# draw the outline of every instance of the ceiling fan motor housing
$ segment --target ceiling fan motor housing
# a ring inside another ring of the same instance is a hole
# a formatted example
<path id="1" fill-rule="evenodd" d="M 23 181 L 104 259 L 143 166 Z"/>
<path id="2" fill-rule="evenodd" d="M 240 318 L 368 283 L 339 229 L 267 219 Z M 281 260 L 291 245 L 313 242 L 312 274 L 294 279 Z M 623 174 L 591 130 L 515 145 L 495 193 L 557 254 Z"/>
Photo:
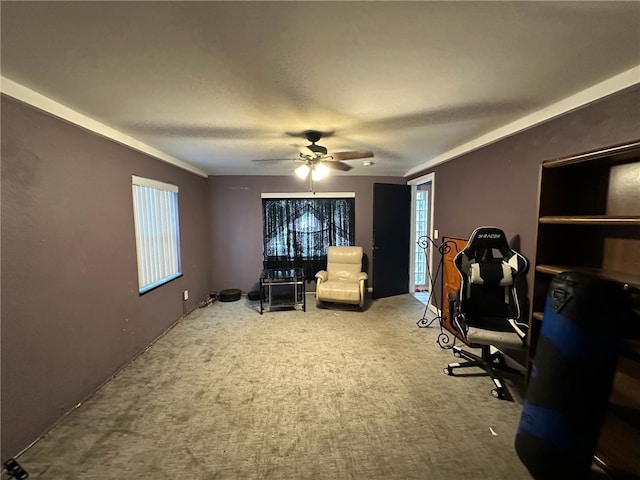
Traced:
<path id="1" fill-rule="evenodd" d="M 322 132 L 313 130 L 305 130 L 304 134 L 307 140 L 313 143 L 317 142 L 322 136 Z"/>

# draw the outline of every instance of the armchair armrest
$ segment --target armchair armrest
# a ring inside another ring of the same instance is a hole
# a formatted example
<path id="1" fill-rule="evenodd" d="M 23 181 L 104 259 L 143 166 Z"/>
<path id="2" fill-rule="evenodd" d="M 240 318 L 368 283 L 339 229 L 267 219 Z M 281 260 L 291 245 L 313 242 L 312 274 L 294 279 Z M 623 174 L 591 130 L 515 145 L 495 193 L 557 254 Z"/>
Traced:
<path id="1" fill-rule="evenodd" d="M 326 282 L 328 279 L 328 272 L 324 270 L 320 270 L 322 271 L 318 271 L 315 276 L 318 280 L 318 283 Z"/>
<path id="2" fill-rule="evenodd" d="M 358 275 L 358 281 L 359 285 L 360 295 L 359 307 L 361 308 L 364 306 L 365 292 L 365 281 L 368 280 L 368 274 L 365 272 L 360 272 Z"/>

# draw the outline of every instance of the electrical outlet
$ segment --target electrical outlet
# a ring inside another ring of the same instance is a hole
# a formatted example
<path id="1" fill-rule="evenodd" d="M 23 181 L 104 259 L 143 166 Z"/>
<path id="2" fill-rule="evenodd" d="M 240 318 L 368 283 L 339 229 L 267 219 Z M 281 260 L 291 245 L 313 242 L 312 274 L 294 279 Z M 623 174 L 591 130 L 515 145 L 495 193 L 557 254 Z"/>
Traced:
<path id="1" fill-rule="evenodd" d="M 183 293 L 183 299 L 184 301 L 188 300 L 189 296 L 188 290 L 184 290 Z"/>
<path id="2" fill-rule="evenodd" d="M 439 237 L 439 233 L 438 229 L 434 229 L 434 239 L 438 239 Z"/>

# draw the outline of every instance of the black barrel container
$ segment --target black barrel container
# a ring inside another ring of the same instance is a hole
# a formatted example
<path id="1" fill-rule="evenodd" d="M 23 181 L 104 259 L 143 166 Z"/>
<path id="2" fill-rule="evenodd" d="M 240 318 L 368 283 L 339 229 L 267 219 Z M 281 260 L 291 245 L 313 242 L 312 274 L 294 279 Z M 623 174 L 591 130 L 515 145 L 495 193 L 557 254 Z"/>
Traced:
<path id="1" fill-rule="evenodd" d="M 589 274 L 574 272 L 565 272 L 553 278 L 547 295 L 540 334 L 515 442 L 516 453 L 535 479 L 579 479 L 588 477 L 614 376 L 622 330 L 630 314 L 630 297 L 620 284 Z"/>

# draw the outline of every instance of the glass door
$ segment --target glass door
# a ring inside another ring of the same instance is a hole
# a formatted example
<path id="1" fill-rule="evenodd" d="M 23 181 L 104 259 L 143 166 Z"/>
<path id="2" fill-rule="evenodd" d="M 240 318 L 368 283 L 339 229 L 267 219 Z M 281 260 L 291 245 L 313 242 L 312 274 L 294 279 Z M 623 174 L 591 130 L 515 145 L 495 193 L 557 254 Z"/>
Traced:
<path id="1" fill-rule="evenodd" d="M 427 215 L 429 199 L 425 190 L 418 189 L 416 192 L 415 219 L 415 236 L 417 240 L 428 234 L 428 217 Z M 422 249 L 416 249 L 414 260 L 414 283 L 416 292 L 422 291 L 427 289 L 427 281 L 426 277 L 427 267 L 427 259 L 425 253 Z"/>
<path id="2" fill-rule="evenodd" d="M 432 245 L 424 239 L 433 235 L 432 229 L 433 209 L 434 175 L 433 173 L 415 180 L 413 193 L 412 216 L 413 221 L 412 228 L 412 241 L 413 245 L 412 256 L 412 293 L 423 303 L 428 304 L 431 285 L 430 270 L 432 258 Z M 425 245 L 431 247 L 425 252 Z"/>

